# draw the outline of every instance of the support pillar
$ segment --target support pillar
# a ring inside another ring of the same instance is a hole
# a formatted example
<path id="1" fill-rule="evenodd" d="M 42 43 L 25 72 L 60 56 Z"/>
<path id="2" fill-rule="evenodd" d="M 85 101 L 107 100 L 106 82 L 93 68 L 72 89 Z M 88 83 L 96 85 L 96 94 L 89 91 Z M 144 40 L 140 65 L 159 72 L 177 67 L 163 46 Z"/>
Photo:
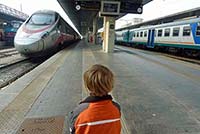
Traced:
<path id="1" fill-rule="evenodd" d="M 113 17 L 104 17 L 104 32 L 103 47 L 103 51 L 107 53 L 113 53 L 115 40 L 115 18 Z"/>

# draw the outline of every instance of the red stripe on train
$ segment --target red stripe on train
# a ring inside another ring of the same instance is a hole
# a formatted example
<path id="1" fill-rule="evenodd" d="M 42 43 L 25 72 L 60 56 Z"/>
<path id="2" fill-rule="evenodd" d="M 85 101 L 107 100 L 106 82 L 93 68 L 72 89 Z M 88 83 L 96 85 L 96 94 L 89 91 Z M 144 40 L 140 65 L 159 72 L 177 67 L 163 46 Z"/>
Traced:
<path id="1" fill-rule="evenodd" d="M 53 25 L 49 25 L 41 29 L 35 30 L 31 30 L 26 28 L 26 26 L 23 26 L 22 31 L 27 33 L 31 34 L 44 31 L 45 30 L 51 27 Z"/>
<path id="2" fill-rule="evenodd" d="M 57 40 L 55 44 L 56 45 L 60 44 L 61 42 L 70 41 L 74 39 L 72 35 L 66 34 L 61 34 L 61 35 Z"/>

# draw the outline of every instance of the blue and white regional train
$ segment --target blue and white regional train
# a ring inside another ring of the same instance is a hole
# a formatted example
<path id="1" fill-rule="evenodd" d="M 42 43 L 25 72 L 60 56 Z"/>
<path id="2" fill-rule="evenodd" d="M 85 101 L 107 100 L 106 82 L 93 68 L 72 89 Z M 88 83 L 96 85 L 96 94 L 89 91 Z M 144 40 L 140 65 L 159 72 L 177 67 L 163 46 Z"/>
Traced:
<path id="1" fill-rule="evenodd" d="M 36 57 L 46 55 L 56 50 L 61 45 L 65 42 L 72 42 L 80 39 L 80 37 L 76 31 L 60 16 L 57 12 L 49 10 L 42 10 L 36 12 L 29 17 L 21 26 L 18 30 L 15 37 L 14 42 L 15 48 L 22 54 L 29 57 Z"/>
<path id="2" fill-rule="evenodd" d="M 179 21 L 168 23 L 150 26 L 143 27 L 132 29 L 128 27 L 122 30 L 117 30 L 115 39 L 116 43 L 120 43 L 132 45 L 135 44 L 140 45 L 144 47 L 151 48 L 155 48 L 164 49 L 166 50 L 170 48 L 173 48 L 177 50 L 182 52 L 186 52 L 186 54 L 192 55 L 196 55 L 200 56 L 200 18 L 194 18 L 192 19 L 191 19 Z"/>

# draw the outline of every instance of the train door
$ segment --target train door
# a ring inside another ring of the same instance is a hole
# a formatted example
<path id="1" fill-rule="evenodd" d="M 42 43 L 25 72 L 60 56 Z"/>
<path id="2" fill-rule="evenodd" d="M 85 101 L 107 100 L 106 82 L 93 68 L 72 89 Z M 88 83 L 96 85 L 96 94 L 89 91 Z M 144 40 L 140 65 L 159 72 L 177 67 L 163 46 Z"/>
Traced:
<path id="1" fill-rule="evenodd" d="M 44 49 L 48 49 L 48 48 L 52 47 L 54 41 L 52 39 L 52 32 L 50 33 L 51 32 L 46 32 L 44 35 L 43 39 L 44 43 Z"/>
<path id="2" fill-rule="evenodd" d="M 155 29 L 149 29 L 148 33 L 148 37 L 147 46 L 149 48 L 154 48 L 154 39 Z"/>
<path id="3" fill-rule="evenodd" d="M 196 23 L 192 23 L 194 24 L 191 24 L 192 34 L 194 41 L 194 43 L 200 45 L 200 24 Z"/>
<path id="4" fill-rule="evenodd" d="M 131 43 L 134 41 L 134 35 L 135 35 L 134 31 L 129 31 L 129 37 L 128 42 Z"/>
<path id="5" fill-rule="evenodd" d="M 129 31 L 128 29 L 125 33 L 125 42 L 128 43 L 129 39 Z"/>

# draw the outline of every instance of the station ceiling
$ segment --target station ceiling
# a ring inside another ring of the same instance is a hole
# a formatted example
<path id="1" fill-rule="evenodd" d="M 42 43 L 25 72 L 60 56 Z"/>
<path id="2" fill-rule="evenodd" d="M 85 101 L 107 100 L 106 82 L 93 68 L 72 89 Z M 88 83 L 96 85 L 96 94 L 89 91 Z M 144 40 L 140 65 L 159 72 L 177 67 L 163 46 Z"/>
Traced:
<path id="1" fill-rule="evenodd" d="M 98 8 L 102 0 L 57 0 L 58 2 L 61 6 L 72 21 L 75 26 L 82 35 L 84 35 L 88 32 L 88 28 L 92 28 L 93 24 L 93 18 L 97 17 L 99 12 L 99 10 Z M 117 0 L 119 1 L 130 4 L 134 4 L 143 6 L 153 0 Z M 75 8 L 77 3 L 78 2 L 83 2 L 87 7 L 87 3 L 89 5 L 88 7 L 84 9 L 78 10 Z M 98 18 L 97 25 L 98 28 L 101 28 L 103 25 L 103 18 Z M 126 14 L 127 13 L 120 13 L 120 17 Z"/>

